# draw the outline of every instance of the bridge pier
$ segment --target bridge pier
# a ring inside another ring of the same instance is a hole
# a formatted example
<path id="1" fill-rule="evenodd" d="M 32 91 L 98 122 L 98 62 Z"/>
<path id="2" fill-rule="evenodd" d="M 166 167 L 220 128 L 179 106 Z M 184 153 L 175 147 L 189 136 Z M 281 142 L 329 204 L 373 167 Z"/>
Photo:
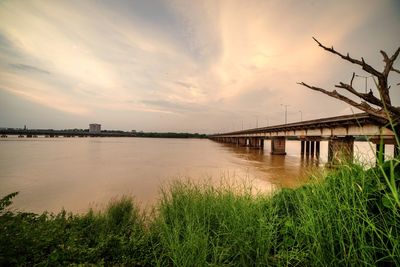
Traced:
<path id="1" fill-rule="evenodd" d="M 339 161 L 351 161 L 353 160 L 354 148 L 354 137 L 352 136 L 348 136 L 344 137 L 338 137 L 330 139 L 328 143 L 328 164 L 336 165 L 337 164 L 341 162 Z"/>
<path id="2" fill-rule="evenodd" d="M 253 148 L 259 149 L 263 149 L 264 145 L 263 141 L 265 141 L 261 138 L 256 137 L 248 139 L 250 140 L 250 147 Z"/>
<path id="3" fill-rule="evenodd" d="M 314 157 L 314 141 L 310 141 L 310 144 L 311 148 L 310 147 L 311 153 L 311 157 Z"/>
<path id="4" fill-rule="evenodd" d="M 256 138 L 249 138 L 249 147 L 252 148 L 256 148 L 257 147 L 256 142 Z"/>
<path id="5" fill-rule="evenodd" d="M 313 137 L 312 139 L 308 138 L 301 139 L 301 155 L 303 158 L 305 153 L 308 158 L 309 156 L 314 157 L 315 154 L 315 156 L 317 159 L 320 155 L 320 141 L 321 137 Z"/>
<path id="6" fill-rule="evenodd" d="M 274 155 L 286 155 L 285 147 L 285 143 L 286 141 L 285 137 L 275 137 L 271 139 L 271 154 Z"/>
<path id="7" fill-rule="evenodd" d="M 239 145 L 242 146 L 246 146 L 246 138 L 239 138 Z"/>

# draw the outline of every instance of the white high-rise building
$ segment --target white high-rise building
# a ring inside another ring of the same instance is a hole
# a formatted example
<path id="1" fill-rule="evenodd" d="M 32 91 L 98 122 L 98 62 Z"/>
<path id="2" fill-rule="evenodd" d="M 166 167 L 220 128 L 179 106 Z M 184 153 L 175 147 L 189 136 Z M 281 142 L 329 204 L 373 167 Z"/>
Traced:
<path id="1" fill-rule="evenodd" d="M 101 131 L 101 124 L 92 123 L 94 124 L 89 124 L 89 133 L 100 133 Z"/>

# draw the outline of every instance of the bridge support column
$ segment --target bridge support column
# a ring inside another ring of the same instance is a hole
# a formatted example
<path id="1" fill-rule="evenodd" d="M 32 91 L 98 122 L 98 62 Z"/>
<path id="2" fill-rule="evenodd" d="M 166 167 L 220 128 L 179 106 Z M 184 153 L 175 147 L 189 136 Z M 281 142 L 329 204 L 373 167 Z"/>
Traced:
<path id="1" fill-rule="evenodd" d="M 316 157 L 319 158 L 320 154 L 320 141 L 316 141 Z"/>
<path id="2" fill-rule="evenodd" d="M 255 147 L 256 144 L 255 143 L 256 139 L 255 141 L 255 138 L 249 138 L 249 142 L 250 142 L 249 146 L 252 148 Z"/>
<path id="3" fill-rule="evenodd" d="M 394 147 L 394 157 L 398 157 L 399 155 L 399 150 L 400 148 L 396 141 L 395 137 L 390 138 L 374 137 L 376 138 L 372 138 L 369 140 L 375 144 L 376 144 L 376 160 L 377 164 L 380 160 L 379 159 L 381 156 L 381 160 L 384 161 L 385 145 L 393 145 Z M 382 143 L 382 155 L 380 155 L 380 146 Z"/>
<path id="4" fill-rule="evenodd" d="M 314 143 L 316 142 L 312 141 L 310 142 L 311 148 L 311 157 L 314 157 Z"/>
<path id="5" fill-rule="evenodd" d="M 240 138 L 235 138 L 235 142 L 236 146 L 240 146 Z"/>
<path id="6" fill-rule="evenodd" d="M 304 156 L 304 152 L 305 142 L 304 140 L 301 140 L 301 156 Z"/>
<path id="7" fill-rule="evenodd" d="M 305 141 L 306 151 L 306 156 L 309 156 L 310 148 L 310 141 Z"/>
<path id="8" fill-rule="evenodd" d="M 260 142 L 259 138 L 254 137 L 249 139 L 250 141 L 250 147 L 255 148 L 259 148 L 260 146 Z"/>
<path id="9" fill-rule="evenodd" d="M 352 161 L 353 159 L 354 147 L 354 137 L 352 136 L 345 136 L 347 137 L 334 138 L 328 141 L 328 163 L 334 165 L 335 165 L 341 161 Z"/>
<path id="10" fill-rule="evenodd" d="M 246 146 L 246 138 L 239 138 L 240 147 L 241 146 Z"/>
<path id="11" fill-rule="evenodd" d="M 274 155 L 286 155 L 285 146 L 285 137 L 275 137 L 271 139 L 271 154 Z"/>

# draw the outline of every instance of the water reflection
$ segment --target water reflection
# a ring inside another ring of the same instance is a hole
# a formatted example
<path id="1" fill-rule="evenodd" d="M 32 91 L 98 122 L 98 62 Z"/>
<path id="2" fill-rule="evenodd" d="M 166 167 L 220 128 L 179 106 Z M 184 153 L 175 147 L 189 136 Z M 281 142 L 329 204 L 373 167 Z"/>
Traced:
<path id="1" fill-rule="evenodd" d="M 320 141 L 320 156 L 300 155 L 301 146 L 300 141 L 290 140 L 286 141 L 286 149 L 287 155 L 270 155 L 270 140 L 264 140 L 264 149 L 255 149 L 247 147 L 242 147 L 230 144 L 221 144 L 224 148 L 237 157 L 250 164 L 263 175 L 256 176 L 260 179 L 264 179 L 279 187 L 287 187 L 292 188 L 300 185 L 307 181 L 311 174 L 313 174 L 327 163 L 328 153 L 328 141 Z M 374 166 L 375 162 L 375 158 L 376 148 L 374 144 L 367 142 L 354 142 L 354 160 L 368 167 Z M 389 159 L 393 157 L 394 147 L 389 144 L 385 150 L 385 158 Z"/>
<path id="2" fill-rule="evenodd" d="M 287 155 L 270 155 L 269 141 L 265 141 L 265 150 L 239 146 L 228 144 L 221 144 L 225 149 L 243 161 L 253 166 L 257 170 L 263 174 L 258 176 L 258 178 L 268 181 L 279 187 L 295 187 L 305 182 L 313 171 L 320 166 L 323 166 L 323 161 L 321 157 L 301 156 L 300 153 L 300 146 L 299 142 L 293 141 L 288 141 L 286 145 L 288 153 Z M 327 143 L 321 142 L 321 155 L 326 154 Z M 294 152 L 297 151 L 297 156 Z"/>

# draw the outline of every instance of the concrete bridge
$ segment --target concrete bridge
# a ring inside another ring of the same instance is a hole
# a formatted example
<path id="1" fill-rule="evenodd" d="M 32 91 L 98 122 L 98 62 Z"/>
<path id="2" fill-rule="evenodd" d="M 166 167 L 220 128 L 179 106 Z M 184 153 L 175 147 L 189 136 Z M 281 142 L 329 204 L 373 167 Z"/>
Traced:
<path id="1" fill-rule="evenodd" d="M 59 136 L 66 137 L 136 137 L 136 133 L 117 131 L 109 131 L 95 132 L 95 133 L 87 131 L 77 130 L 64 130 L 42 129 L 21 129 L 8 128 L 4 129 L 0 129 L 0 136 L 4 138 L 10 135 L 21 137 L 25 137 L 29 138 L 41 136 L 48 137 L 61 137 Z"/>
<path id="2" fill-rule="evenodd" d="M 301 155 L 311 156 L 315 156 L 319 157 L 320 151 L 320 141 L 324 140 L 328 140 L 328 163 L 334 163 L 338 160 L 343 158 L 352 159 L 354 148 L 354 141 L 355 137 L 367 138 L 376 145 L 378 152 L 381 142 L 385 145 L 395 145 L 395 155 L 398 155 L 399 151 L 396 145 L 395 137 L 394 133 L 368 114 L 364 113 L 333 117 L 274 126 L 250 129 L 225 133 L 216 134 L 209 136 L 211 140 L 227 143 L 231 143 L 240 146 L 246 146 L 258 149 L 264 149 L 264 139 L 271 139 L 271 154 L 278 155 L 286 155 L 285 147 L 286 139 L 292 139 L 301 141 Z"/>

